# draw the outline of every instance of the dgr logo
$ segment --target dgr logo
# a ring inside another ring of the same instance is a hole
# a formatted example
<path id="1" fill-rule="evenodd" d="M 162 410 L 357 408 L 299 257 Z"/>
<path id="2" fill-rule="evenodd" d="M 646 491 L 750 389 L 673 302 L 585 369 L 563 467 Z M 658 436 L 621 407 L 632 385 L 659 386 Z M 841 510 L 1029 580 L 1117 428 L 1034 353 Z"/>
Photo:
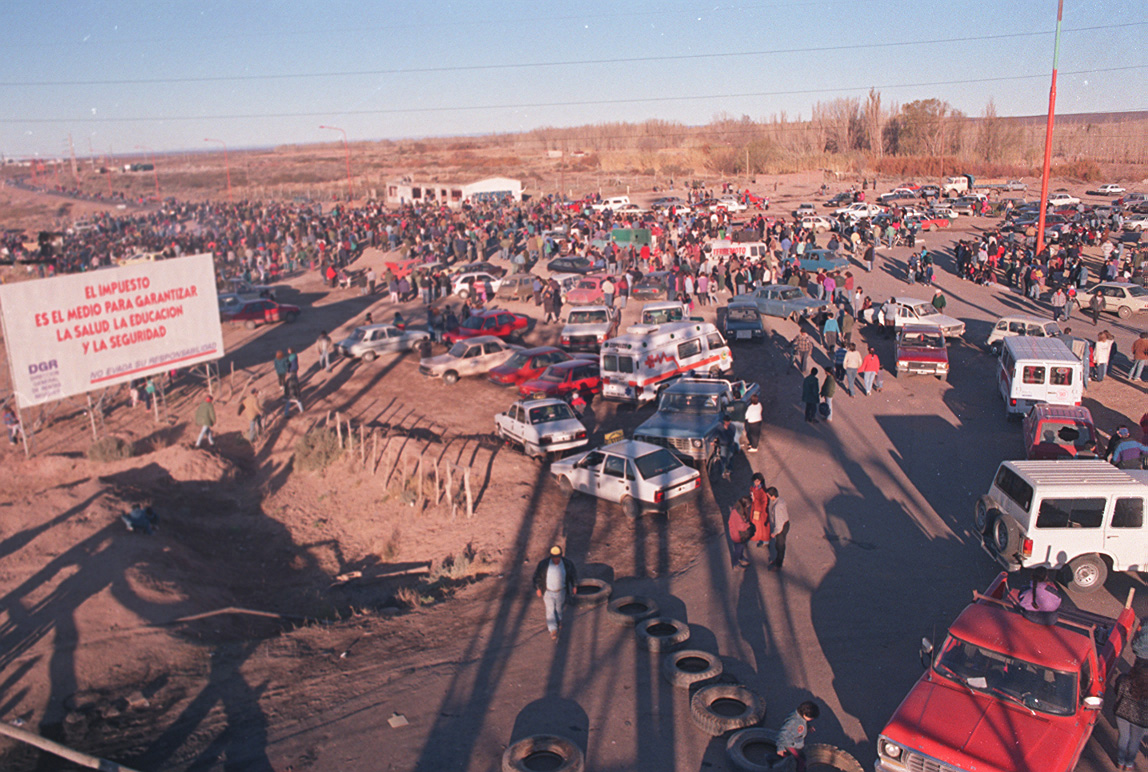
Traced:
<path id="1" fill-rule="evenodd" d="M 56 360 L 50 360 L 48 361 L 29 365 L 28 370 L 30 374 L 35 374 L 41 372 L 46 372 L 52 370 L 58 369 L 58 365 Z"/>

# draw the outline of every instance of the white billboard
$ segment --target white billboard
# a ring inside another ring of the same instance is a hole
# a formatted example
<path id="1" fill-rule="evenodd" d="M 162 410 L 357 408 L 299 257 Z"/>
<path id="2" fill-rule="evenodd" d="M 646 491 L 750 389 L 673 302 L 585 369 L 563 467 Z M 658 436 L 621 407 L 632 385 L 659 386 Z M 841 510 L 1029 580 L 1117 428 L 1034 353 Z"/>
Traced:
<path id="1" fill-rule="evenodd" d="M 220 358 L 224 354 L 212 255 L 201 254 L 0 286 L 0 306 L 13 384 L 21 408 L 74 395 L 162 372 Z"/>

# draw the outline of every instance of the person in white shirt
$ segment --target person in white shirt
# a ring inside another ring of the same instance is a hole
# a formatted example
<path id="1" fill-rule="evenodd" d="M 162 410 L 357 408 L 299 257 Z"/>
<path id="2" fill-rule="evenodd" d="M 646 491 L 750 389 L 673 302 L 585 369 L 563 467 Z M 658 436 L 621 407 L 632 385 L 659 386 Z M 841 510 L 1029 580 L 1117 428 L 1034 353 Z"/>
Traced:
<path id="1" fill-rule="evenodd" d="M 553 546 L 548 557 L 539 562 L 535 571 L 533 581 L 537 595 L 543 599 L 546 617 L 547 628 L 553 640 L 557 640 L 561 628 L 563 611 L 568 593 L 573 593 L 577 582 L 576 573 L 573 563 L 562 555 L 562 549 L 558 546 Z"/>
<path id="2" fill-rule="evenodd" d="M 751 396 L 750 401 L 746 408 L 744 419 L 748 444 L 748 452 L 757 452 L 760 439 L 762 424 L 762 407 L 758 395 L 755 394 Z"/>

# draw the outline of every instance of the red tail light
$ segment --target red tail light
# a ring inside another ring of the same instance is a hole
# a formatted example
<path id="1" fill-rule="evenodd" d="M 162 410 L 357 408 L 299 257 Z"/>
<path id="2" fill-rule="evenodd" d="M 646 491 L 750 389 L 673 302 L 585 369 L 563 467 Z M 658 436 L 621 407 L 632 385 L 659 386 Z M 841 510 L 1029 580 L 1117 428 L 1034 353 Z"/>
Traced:
<path id="1" fill-rule="evenodd" d="M 582 440 L 580 439 L 585 439 L 587 435 L 585 431 L 580 431 L 576 434 L 575 439 Z"/>
<path id="2" fill-rule="evenodd" d="M 1021 556 L 1026 559 L 1032 556 L 1033 543 L 1032 539 L 1025 539 L 1022 545 Z"/>
<path id="3" fill-rule="evenodd" d="M 660 503 L 663 501 L 665 492 L 664 490 L 659 490 L 655 492 L 654 499 L 654 503 Z"/>
<path id="4" fill-rule="evenodd" d="M 1017 400 L 1015 399 L 1010 399 L 1010 406 L 1015 407 L 1017 404 Z"/>

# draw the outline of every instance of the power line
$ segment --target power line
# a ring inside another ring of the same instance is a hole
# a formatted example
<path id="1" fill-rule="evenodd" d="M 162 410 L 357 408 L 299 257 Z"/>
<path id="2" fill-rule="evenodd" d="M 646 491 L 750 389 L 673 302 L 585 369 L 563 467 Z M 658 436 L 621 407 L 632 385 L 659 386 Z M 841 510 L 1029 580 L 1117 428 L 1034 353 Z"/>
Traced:
<path id="1" fill-rule="evenodd" d="M 545 67 L 563 67 L 742 58 L 782 54 L 819 53 L 975 42 L 1049 36 L 1053 32 L 1039 31 L 937 39 L 771 49 L 745 52 L 728 52 L 536 62 L 381 69 L 279 74 L 198 76 L 194 77 L 110 79 L 78 81 L 14 81 L 0 82 L 0 86 L 13 87 L 43 87 L 164 84 L 313 79 L 337 77 L 348 77 L 530 69 Z M 1067 33 L 1108 30 L 1144 26 L 1148 21 L 1085 27 L 1062 30 Z"/>
<path id="2" fill-rule="evenodd" d="M 0 124 L 99 123 L 173 122 L 177 121 L 257 119 L 365 115 L 378 115 L 459 112 L 479 110 L 490 110 L 654 103 L 794 95 L 799 94 L 817 94 L 890 89 L 913 88 L 1012 81 L 1047 78 L 1047 73 L 1038 74 L 910 83 L 756 92 L 658 97 L 645 97 L 605 100 L 516 103 L 458 106 L 378 109 L 342 111 L 335 109 L 316 111 L 195 115 L 177 115 L 115 118 L 109 117 L 22 118 L 0 118 Z M 1148 65 L 1131 66 L 1059 72 L 1063 76 L 1129 71 L 1147 69 Z"/>

